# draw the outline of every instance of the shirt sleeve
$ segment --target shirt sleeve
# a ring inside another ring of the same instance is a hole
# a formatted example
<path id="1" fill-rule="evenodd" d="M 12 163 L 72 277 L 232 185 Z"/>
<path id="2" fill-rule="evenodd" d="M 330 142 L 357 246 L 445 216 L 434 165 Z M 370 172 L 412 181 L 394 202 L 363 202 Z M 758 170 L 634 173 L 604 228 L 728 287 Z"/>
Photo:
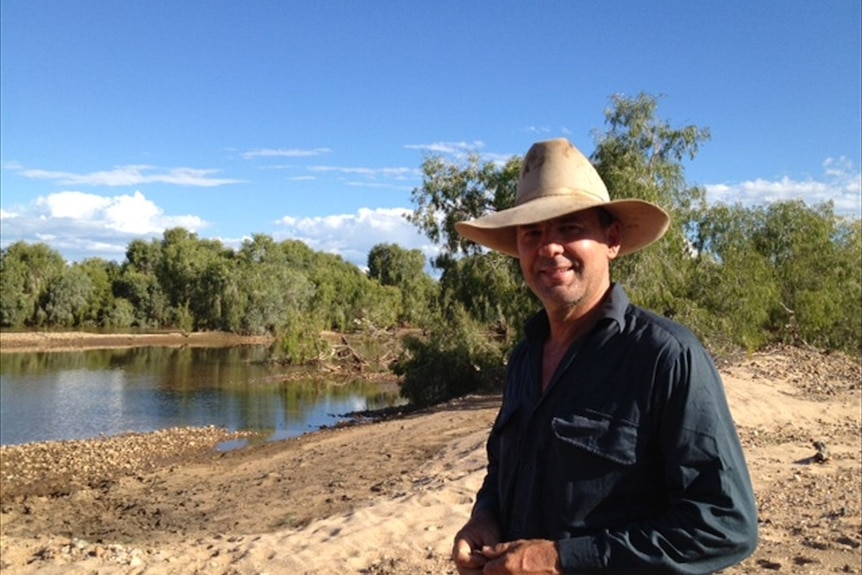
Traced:
<path id="1" fill-rule="evenodd" d="M 565 573 L 617 573 L 708 574 L 737 563 L 752 553 L 757 543 L 757 523 L 755 499 L 743 453 L 727 402 L 720 377 L 712 361 L 701 346 L 693 346 L 665 362 L 666 367 L 658 369 L 657 376 L 668 383 L 656 388 L 655 428 L 659 439 L 668 504 L 665 511 L 656 517 L 589 535 L 569 538 L 557 542 Z"/>

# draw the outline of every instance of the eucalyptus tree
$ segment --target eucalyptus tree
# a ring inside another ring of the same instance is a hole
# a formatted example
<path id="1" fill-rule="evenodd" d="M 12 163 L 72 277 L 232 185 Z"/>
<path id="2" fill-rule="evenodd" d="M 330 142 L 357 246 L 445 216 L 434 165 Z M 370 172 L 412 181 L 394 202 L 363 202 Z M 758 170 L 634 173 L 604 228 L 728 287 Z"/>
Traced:
<path id="1" fill-rule="evenodd" d="M 611 97 L 611 105 L 605 112 L 606 131 L 595 135 L 597 143 L 591 159 L 607 187 L 611 199 L 638 198 L 662 206 L 671 216 L 671 224 L 665 236 L 650 248 L 616 260 L 613 267 L 614 278 L 625 284 L 630 297 L 639 304 L 668 315 L 675 315 L 684 304 L 679 296 L 684 293 L 692 264 L 691 235 L 700 215 L 706 207 L 705 189 L 687 184 L 684 162 L 695 159 L 700 148 L 710 137 L 710 130 L 693 125 L 675 127 L 657 115 L 658 99 L 654 96 L 642 93 L 634 97 L 615 95 Z"/>
<path id="2" fill-rule="evenodd" d="M 460 160 L 450 160 L 438 155 L 428 156 L 422 163 L 423 181 L 422 186 L 413 190 L 411 198 L 416 207 L 406 218 L 414 224 L 433 242 L 441 247 L 441 256 L 434 262 L 437 267 L 443 268 L 459 255 L 483 253 L 482 248 L 459 235 L 455 229 L 456 222 L 481 216 L 490 211 L 501 210 L 513 206 L 522 158 L 512 157 L 502 165 L 496 162 L 484 160 L 477 154 L 471 154 Z"/>
<path id="3" fill-rule="evenodd" d="M 51 277 L 40 297 L 40 306 L 44 311 L 46 324 L 51 326 L 66 327 L 78 327 L 82 325 L 84 317 L 94 291 L 93 282 L 83 267 L 79 266 L 66 267 L 60 274 Z"/>
<path id="4" fill-rule="evenodd" d="M 312 322 L 308 317 L 315 288 L 305 272 L 292 266 L 284 247 L 275 242 L 271 237 L 263 234 L 256 234 L 244 241 L 237 255 L 237 292 L 243 303 L 237 302 L 237 309 L 242 309 L 239 328 L 243 331 L 253 333 L 276 332 L 288 325 L 295 325 L 300 318 L 308 318 L 307 324 Z"/>
<path id="5" fill-rule="evenodd" d="M 707 208 L 701 216 L 692 239 L 695 263 L 692 268 L 686 290 L 680 294 L 679 319 L 698 333 L 709 349 L 716 353 L 721 353 L 741 346 L 749 350 L 755 350 L 770 341 L 770 318 L 779 301 L 780 295 L 779 280 L 770 259 L 755 248 L 754 238 L 761 225 L 761 218 L 756 210 L 738 205 L 716 204 Z"/>
<path id="6" fill-rule="evenodd" d="M 172 319 L 175 326 L 185 330 L 192 330 L 196 328 L 196 318 L 205 318 L 208 313 L 206 306 L 211 300 L 210 294 L 201 293 L 201 288 L 206 285 L 201 281 L 205 270 L 216 261 L 230 257 L 230 250 L 226 249 L 219 240 L 200 240 L 196 234 L 182 228 L 173 228 L 164 231 L 161 246 L 161 251 L 156 268 L 156 275 L 171 307 Z"/>
<path id="7" fill-rule="evenodd" d="M 40 325 L 46 320 L 47 314 L 40 304 L 48 286 L 54 279 L 63 274 L 67 265 L 61 254 L 44 243 L 28 244 L 20 240 L 0 251 L 0 324 L 9 327 L 20 327 L 26 325 Z"/>
<path id="8" fill-rule="evenodd" d="M 508 343 L 514 343 L 520 336 L 524 322 L 539 309 L 540 304 L 523 282 L 517 260 L 495 252 L 469 255 L 454 260 L 446 269 L 440 280 L 441 308 L 451 311 L 455 307 L 464 309 L 472 319 L 486 326 Z"/>
<path id="9" fill-rule="evenodd" d="M 132 319 L 130 324 L 145 328 L 165 326 L 169 321 L 170 305 L 166 293 L 159 280 L 158 273 L 161 267 L 162 249 L 162 241 L 154 238 L 148 242 L 141 239 L 135 239 L 128 244 L 124 260 L 121 266 L 119 277 L 114 283 L 114 295 L 118 300 L 128 302 L 132 309 Z M 120 325 L 127 323 L 129 308 L 121 302 L 111 315 L 111 322 Z"/>
<path id="10" fill-rule="evenodd" d="M 423 185 L 412 192 L 412 199 L 416 207 L 408 217 L 429 239 L 440 247 L 440 254 L 433 263 L 441 271 L 440 288 L 441 313 L 446 317 L 446 309 L 456 305 L 464 308 L 475 320 L 492 322 L 499 326 L 517 324 L 520 316 L 502 318 L 500 314 L 506 314 L 509 307 L 520 309 L 525 303 L 525 294 L 511 291 L 507 286 L 520 282 L 520 273 L 515 265 L 460 236 L 454 226 L 459 221 L 479 217 L 489 212 L 505 209 L 513 205 L 522 161 L 521 157 L 513 157 L 504 163 L 483 160 L 475 153 L 460 159 L 448 159 L 441 156 L 430 156 L 423 161 Z"/>
<path id="11" fill-rule="evenodd" d="M 107 326 L 111 324 L 106 321 L 106 316 L 115 306 L 114 284 L 120 275 L 120 265 L 116 262 L 95 257 L 97 258 L 88 258 L 79 263 L 71 264 L 75 267 L 80 269 L 90 281 L 92 287 L 86 308 L 83 312 L 80 319 L 82 325 L 93 326 Z"/>
<path id="12" fill-rule="evenodd" d="M 398 308 L 398 321 L 404 325 L 420 325 L 427 321 L 435 305 L 436 293 L 436 282 L 425 273 L 425 257 L 419 249 L 407 250 L 396 244 L 384 243 L 373 246 L 368 255 L 368 277 L 384 286 L 391 286 L 397 289 Z"/>
<path id="13" fill-rule="evenodd" d="M 862 248 L 860 244 L 860 222 L 835 216 L 831 202 L 810 206 L 799 200 L 774 203 L 759 209 L 761 224 L 753 236 L 753 243 L 756 250 L 772 264 L 780 286 L 780 302 L 772 308 L 771 327 L 777 332 L 786 328 L 787 339 L 827 348 L 838 347 L 858 352 L 862 346 L 862 328 L 858 319 L 862 314 Z"/>

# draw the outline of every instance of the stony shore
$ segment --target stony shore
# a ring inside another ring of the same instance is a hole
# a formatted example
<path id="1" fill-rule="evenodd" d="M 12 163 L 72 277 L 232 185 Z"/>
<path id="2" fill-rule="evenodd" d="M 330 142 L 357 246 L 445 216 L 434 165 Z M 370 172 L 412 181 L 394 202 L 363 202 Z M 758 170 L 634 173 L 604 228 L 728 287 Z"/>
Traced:
<path id="1" fill-rule="evenodd" d="M 218 427 L 182 427 L 161 430 L 150 433 L 132 433 L 86 440 L 54 441 L 0 446 L 0 482 L 3 488 L 2 496 L 4 500 L 21 496 L 66 496 L 83 489 L 97 488 L 125 476 L 139 475 L 178 461 L 186 461 L 211 453 L 220 443 L 252 437 L 252 432 L 232 432 Z"/>

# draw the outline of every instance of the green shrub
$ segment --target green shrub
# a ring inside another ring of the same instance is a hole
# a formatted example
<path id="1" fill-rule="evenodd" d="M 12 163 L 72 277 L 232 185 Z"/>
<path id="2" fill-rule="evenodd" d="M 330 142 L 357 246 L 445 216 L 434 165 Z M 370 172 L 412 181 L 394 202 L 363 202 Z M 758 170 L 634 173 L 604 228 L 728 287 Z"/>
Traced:
<path id="1" fill-rule="evenodd" d="M 408 336 L 405 340 L 403 353 L 393 366 L 393 371 L 404 378 L 401 387 L 401 395 L 413 404 L 420 406 L 430 405 L 474 392 L 487 391 L 500 388 L 505 374 L 505 358 L 507 351 L 504 346 L 491 337 L 481 325 L 470 319 L 463 309 L 459 308 L 444 326 L 441 322 L 427 337 Z"/>

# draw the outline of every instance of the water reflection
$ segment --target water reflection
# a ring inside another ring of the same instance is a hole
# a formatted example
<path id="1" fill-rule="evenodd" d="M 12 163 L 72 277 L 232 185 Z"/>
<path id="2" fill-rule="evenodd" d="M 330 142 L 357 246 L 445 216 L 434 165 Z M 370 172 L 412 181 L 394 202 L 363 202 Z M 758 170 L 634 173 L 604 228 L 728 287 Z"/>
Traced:
<path id="1" fill-rule="evenodd" d="M 15 444 L 36 441 L 78 439 L 129 432 L 146 432 L 169 427 L 214 425 L 236 430 L 262 431 L 269 439 L 284 439 L 337 422 L 342 414 L 357 410 L 381 408 L 401 403 L 396 389 L 367 382 L 342 383 L 289 378 L 284 368 L 267 361 L 269 350 L 259 345 L 227 348 L 137 348 L 56 353 L 13 353 L 0 355 L 0 444 Z"/>

